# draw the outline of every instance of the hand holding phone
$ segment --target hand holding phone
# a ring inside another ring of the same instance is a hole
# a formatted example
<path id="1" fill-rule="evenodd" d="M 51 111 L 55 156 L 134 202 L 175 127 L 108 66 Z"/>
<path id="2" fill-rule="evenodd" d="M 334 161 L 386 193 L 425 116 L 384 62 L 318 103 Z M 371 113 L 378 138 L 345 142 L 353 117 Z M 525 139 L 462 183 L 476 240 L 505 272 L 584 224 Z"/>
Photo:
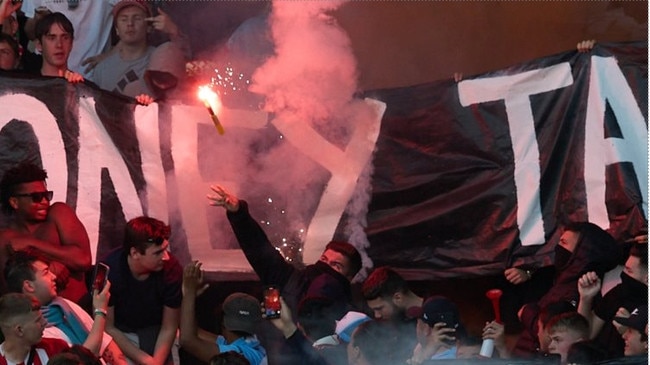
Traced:
<path id="1" fill-rule="evenodd" d="M 108 274 L 110 269 L 109 266 L 100 262 L 95 265 L 95 268 L 91 291 L 97 290 L 101 292 L 105 286 L 108 279 Z"/>
<path id="2" fill-rule="evenodd" d="M 280 292 L 278 288 L 274 286 L 269 286 L 264 289 L 264 318 L 268 319 L 272 319 L 279 318 L 281 313 L 281 309 Z"/>

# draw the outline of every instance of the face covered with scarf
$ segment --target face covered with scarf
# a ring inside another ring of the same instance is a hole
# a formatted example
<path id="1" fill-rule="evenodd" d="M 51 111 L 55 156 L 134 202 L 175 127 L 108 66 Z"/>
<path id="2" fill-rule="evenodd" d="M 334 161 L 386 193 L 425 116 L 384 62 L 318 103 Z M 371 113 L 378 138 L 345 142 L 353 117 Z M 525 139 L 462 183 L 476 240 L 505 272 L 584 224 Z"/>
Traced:
<path id="1" fill-rule="evenodd" d="M 626 294 L 632 296 L 642 296 L 647 297 L 648 293 L 648 272 L 647 267 L 644 267 L 641 263 L 641 258 L 631 255 L 626 262 L 624 269 L 621 273 L 621 285 Z"/>
<path id="2" fill-rule="evenodd" d="M 555 248 L 555 265 L 557 269 L 564 268 L 567 264 L 573 253 L 577 245 L 581 233 L 569 230 L 565 230 L 562 234 L 558 243 Z"/>

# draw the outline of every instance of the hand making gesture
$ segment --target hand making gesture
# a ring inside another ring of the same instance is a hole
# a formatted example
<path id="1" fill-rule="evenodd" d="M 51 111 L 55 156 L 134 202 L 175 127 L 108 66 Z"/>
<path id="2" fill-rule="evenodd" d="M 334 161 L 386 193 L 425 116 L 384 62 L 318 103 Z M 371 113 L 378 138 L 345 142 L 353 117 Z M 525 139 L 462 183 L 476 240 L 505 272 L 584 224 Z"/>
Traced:
<path id="1" fill-rule="evenodd" d="M 239 202 L 238 198 L 225 190 L 222 186 L 218 185 L 213 185 L 209 187 L 216 194 L 208 194 L 207 199 L 209 200 L 209 204 L 213 206 L 223 206 L 227 211 L 231 212 L 235 212 L 239 210 Z"/>

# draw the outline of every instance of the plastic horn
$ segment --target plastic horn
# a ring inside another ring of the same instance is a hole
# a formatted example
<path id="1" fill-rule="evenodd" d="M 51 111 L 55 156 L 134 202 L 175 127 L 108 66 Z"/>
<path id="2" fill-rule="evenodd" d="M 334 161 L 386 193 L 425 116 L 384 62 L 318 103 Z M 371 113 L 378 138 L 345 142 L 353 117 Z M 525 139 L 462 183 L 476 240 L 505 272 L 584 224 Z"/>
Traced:
<path id="1" fill-rule="evenodd" d="M 495 318 L 496 322 L 501 323 L 500 310 L 500 299 L 502 295 L 502 291 L 499 289 L 491 289 L 486 292 L 486 297 L 491 300 L 493 308 L 495 314 Z"/>

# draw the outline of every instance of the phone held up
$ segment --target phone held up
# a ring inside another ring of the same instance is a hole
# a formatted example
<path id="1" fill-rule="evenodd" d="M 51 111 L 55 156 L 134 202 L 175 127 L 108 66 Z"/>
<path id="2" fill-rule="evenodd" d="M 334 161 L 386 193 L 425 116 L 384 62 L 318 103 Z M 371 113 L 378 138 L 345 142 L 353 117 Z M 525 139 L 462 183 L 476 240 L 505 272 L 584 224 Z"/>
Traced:
<path id="1" fill-rule="evenodd" d="M 264 290 L 264 318 L 269 319 L 279 318 L 281 311 L 280 292 L 278 288 L 274 286 L 267 286 Z"/>
<path id="2" fill-rule="evenodd" d="M 104 288 L 108 279 L 108 274 L 110 269 L 108 265 L 104 264 L 105 263 L 98 262 L 95 266 L 94 276 L 92 284 L 92 290 L 93 292 L 96 288 L 100 293 Z"/>

